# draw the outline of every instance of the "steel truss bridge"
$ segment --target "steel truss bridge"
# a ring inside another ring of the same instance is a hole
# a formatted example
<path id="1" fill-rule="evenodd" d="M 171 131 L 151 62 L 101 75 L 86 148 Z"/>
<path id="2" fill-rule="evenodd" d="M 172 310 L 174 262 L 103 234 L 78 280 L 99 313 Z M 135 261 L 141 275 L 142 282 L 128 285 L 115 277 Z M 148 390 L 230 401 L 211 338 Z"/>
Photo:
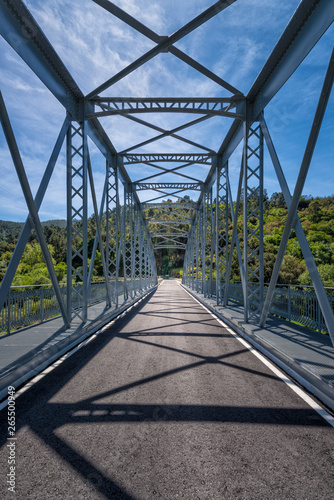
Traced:
<path id="1" fill-rule="evenodd" d="M 247 95 L 176 47 L 176 43 L 214 17 L 219 15 L 224 22 L 224 10 L 232 8 L 236 0 L 220 0 L 169 36 L 161 36 L 109 0 L 91 0 L 111 18 L 115 17 L 155 44 L 151 49 L 85 95 L 65 66 L 54 47 L 22 0 L 0 0 L 0 34 L 64 108 L 64 122 L 34 198 L 4 98 L 1 94 L 0 117 L 5 137 L 29 212 L 26 221 L 0 288 L 0 309 L 5 304 L 11 284 L 31 231 L 37 234 L 65 325 L 70 326 L 74 318 L 86 321 L 94 262 L 97 250 L 101 252 L 105 285 L 105 297 L 107 308 L 118 303 L 117 282 L 123 281 L 125 299 L 156 284 L 157 276 L 154 253 L 157 249 L 166 248 L 185 250 L 183 278 L 185 285 L 216 298 L 217 304 L 224 305 L 228 302 L 233 251 L 236 247 L 241 277 L 245 321 L 265 325 L 291 230 L 295 231 L 311 277 L 327 330 L 334 343 L 334 320 L 332 310 L 297 213 L 299 203 L 333 85 L 334 58 L 331 54 L 294 190 L 290 191 L 264 115 L 267 107 L 328 29 L 334 18 L 334 3 L 330 0 L 302 0 Z M 114 97 L 113 87 L 157 56 L 165 53 L 166 57 L 174 57 L 219 87 L 222 97 Z M 64 141 L 67 153 L 67 290 L 65 295 L 60 289 L 39 216 L 39 212 Z M 265 147 L 272 162 L 288 208 L 287 219 L 269 286 L 264 286 L 263 220 L 264 156 Z M 114 146 L 107 120 L 116 115 L 154 132 L 153 137 L 118 151 Z M 228 130 L 221 138 L 221 146 L 215 151 L 195 138 L 181 133 L 213 120 L 231 121 Z M 98 149 L 106 164 L 103 194 L 97 197 L 90 143 Z M 243 147 L 237 195 L 232 197 L 229 160 L 240 143 Z M 97 230 L 90 266 L 88 260 L 88 203 L 93 205 Z M 171 113 L 184 116 L 184 123 L 169 130 L 157 124 L 153 117 Z M 159 150 L 159 140 L 170 138 L 187 148 L 187 152 Z M 240 218 L 243 222 L 243 251 L 237 227 Z M 100 224 L 106 216 L 106 234 L 104 242 Z M 150 209 L 160 209 L 162 216 L 150 215 Z M 229 220 L 233 221 L 233 230 L 229 234 Z M 146 175 L 148 167 L 153 175 Z M 153 151 L 147 154 L 149 144 Z"/>

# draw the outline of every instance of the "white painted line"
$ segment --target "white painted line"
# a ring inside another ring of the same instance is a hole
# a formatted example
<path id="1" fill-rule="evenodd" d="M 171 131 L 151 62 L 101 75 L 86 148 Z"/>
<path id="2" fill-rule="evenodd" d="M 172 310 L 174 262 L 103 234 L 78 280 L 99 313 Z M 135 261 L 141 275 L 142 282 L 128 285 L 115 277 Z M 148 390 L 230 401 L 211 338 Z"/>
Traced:
<path id="1" fill-rule="evenodd" d="M 334 427 L 334 417 L 323 408 L 301 388 L 288 378 L 286 374 L 280 370 L 271 362 L 244 339 L 234 331 L 216 315 L 184 288 L 182 289 L 198 303 L 216 320 L 235 338 L 240 342 L 260 360 L 280 379 L 287 385 L 301 398 L 333 427 Z"/>

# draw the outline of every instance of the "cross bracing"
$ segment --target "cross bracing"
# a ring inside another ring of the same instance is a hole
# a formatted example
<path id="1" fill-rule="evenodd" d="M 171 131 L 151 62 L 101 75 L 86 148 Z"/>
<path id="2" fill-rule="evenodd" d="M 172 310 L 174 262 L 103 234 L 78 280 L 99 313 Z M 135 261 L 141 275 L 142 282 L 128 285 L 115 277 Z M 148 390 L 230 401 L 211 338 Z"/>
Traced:
<path id="1" fill-rule="evenodd" d="M 31 195 L 31 191 L 15 141 L 14 130 L 7 116 L 5 95 L 1 109 L 1 121 L 28 208 L 27 221 L 0 288 L 0 307 L 4 304 L 31 229 L 38 233 L 62 315 L 67 325 L 76 315 L 85 322 L 94 260 L 98 250 L 102 256 L 107 307 L 118 303 L 118 291 L 112 283 L 122 281 L 124 297 L 134 297 L 138 291 L 154 285 L 156 278 L 154 250 L 171 249 L 185 250 L 183 279 L 188 286 L 215 298 L 219 304 L 227 305 L 233 255 L 236 254 L 242 283 L 245 320 L 265 325 L 280 268 L 291 230 L 295 230 L 315 289 L 325 328 L 334 339 L 334 318 L 311 251 L 296 212 L 333 86 L 333 58 L 331 54 L 295 187 L 291 194 L 265 116 L 270 115 L 270 103 L 295 73 L 309 53 L 326 34 L 334 19 L 334 4 L 326 0 L 302 0 L 286 26 L 262 68 L 254 68 L 259 75 L 252 84 L 248 93 L 239 91 L 240 85 L 220 70 L 216 73 L 174 45 L 187 37 L 195 37 L 197 32 L 218 17 L 223 24 L 228 13 L 238 15 L 239 1 L 221 0 L 207 7 L 169 35 L 161 35 L 109 0 L 85 1 L 111 22 L 117 21 L 149 42 L 150 48 L 108 75 L 98 84 L 85 69 L 85 87 L 90 86 L 89 92 L 82 91 L 48 37 L 48 30 L 39 24 L 22 0 L 0 0 L 0 34 L 60 104 L 66 117 L 35 199 Z M 40 230 L 39 210 L 67 134 L 67 190 L 66 197 L 68 231 L 66 308 L 55 281 L 53 266 Z M 140 94 L 140 78 L 157 57 L 163 58 L 167 75 L 168 62 L 175 61 L 194 76 L 217 88 L 212 95 L 143 96 L 118 95 L 120 81 L 127 89 L 127 78 L 138 76 L 136 95 Z M 265 185 L 265 151 L 274 168 L 289 211 L 279 253 L 267 294 L 263 283 L 263 196 Z M 87 225 L 89 206 L 93 208 L 97 228 L 89 267 Z M 103 159 L 105 167 L 105 183 L 98 194 L 96 187 L 97 172 L 92 152 L 96 148 Z M 237 174 L 239 181 L 233 184 L 232 173 L 236 169 L 235 154 L 241 146 L 242 152 Z M 121 131 L 125 138 L 119 147 L 115 144 Z M 98 227 L 106 219 L 106 232 Z M 207 30 L 206 37 L 215 37 L 215 32 Z M 212 140 L 213 132 L 217 135 L 217 143 Z M 72 285 L 80 280 L 80 288 Z M 227 44 L 223 51 L 232 50 Z M 195 115 L 190 122 L 188 113 Z M 242 223 L 243 231 L 237 228 Z"/>

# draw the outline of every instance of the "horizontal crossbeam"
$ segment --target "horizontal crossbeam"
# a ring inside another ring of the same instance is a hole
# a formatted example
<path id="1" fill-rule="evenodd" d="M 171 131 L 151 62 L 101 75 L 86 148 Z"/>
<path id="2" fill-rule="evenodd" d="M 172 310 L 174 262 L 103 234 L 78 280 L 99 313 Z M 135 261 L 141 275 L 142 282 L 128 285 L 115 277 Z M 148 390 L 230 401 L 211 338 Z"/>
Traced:
<path id="1" fill-rule="evenodd" d="M 188 201 L 190 202 L 174 202 L 152 203 L 145 203 L 145 202 L 141 204 L 141 208 L 144 210 L 151 209 L 149 208 L 156 209 L 160 209 L 160 210 L 172 208 L 173 210 L 186 209 L 190 210 L 191 209 L 196 209 L 196 202 L 192 202 Z"/>
<path id="2" fill-rule="evenodd" d="M 150 190 L 169 189 L 173 189 L 194 190 L 200 190 L 204 184 L 200 182 L 198 183 L 174 183 L 170 182 L 172 183 L 133 183 L 133 185 L 136 191 L 141 190 Z"/>
<path id="3" fill-rule="evenodd" d="M 150 224 L 167 224 L 165 225 L 172 224 L 188 224 L 190 220 L 191 219 L 177 219 L 173 218 L 169 219 L 158 219 L 154 218 L 156 219 L 147 219 L 147 223 Z"/>
<path id="4" fill-rule="evenodd" d="M 102 109 L 99 111 L 90 112 L 85 116 L 88 118 L 105 116 L 118 114 L 123 115 L 134 113 L 170 112 L 175 113 L 190 113 L 227 116 L 242 119 L 246 118 L 241 112 L 242 98 L 235 97 L 229 98 L 161 98 L 120 98 L 99 98 L 89 101 L 92 104 Z M 236 107 L 236 111 L 231 110 Z"/>
<path id="5" fill-rule="evenodd" d="M 186 250 L 186 245 L 177 245 L 179 244 L 171 245 L 167 245 L 163 244 L 165 245 L 153 245 L 153 249 L 163 249 L 161 248 L 170 249 L 179 249 Z"/>
<path id="6" fill-rule="evenodd" d="M 181 237 L 183 238 L 188 237 L 188 232 L 184 231 L 176 232 L 178 233 L 166 233 L 155 231 L 149 234 L 152 237 L 158 237 L 166 239 L 171 238 L 176 238 Z"/>

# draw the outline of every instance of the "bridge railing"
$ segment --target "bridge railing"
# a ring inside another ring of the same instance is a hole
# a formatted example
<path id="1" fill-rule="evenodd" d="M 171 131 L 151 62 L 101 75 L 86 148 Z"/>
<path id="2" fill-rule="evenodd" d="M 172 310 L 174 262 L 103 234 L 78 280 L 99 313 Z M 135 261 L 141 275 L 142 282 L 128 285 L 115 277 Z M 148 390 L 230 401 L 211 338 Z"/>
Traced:
<path id="1" fill-rule="evenodd" d="M 0 312 L 0 335 L 4 335 L 9 334 L 18 329 L 34 324 L 41 323 L 56 316 L 60 315 L 60 309 L 53 288 L 49 285 L 39 285 L 35 287 L 29 286 L 12 286 L 3 309 Z M 91 284 L 88 302 L 89 305 L 106 300 L 106 289 L 105 282 L 96 282 Z M 135 296 L 142 291 L 148 289 L 152 284 L 152 280 L 145 278 L 139 280 L 127 281 L 127 291 L 131 296 Z M 120 304 L 124 297 L 125 285 L 124 281 L 120 280 L 117 284 L 117 293 Z M 73 290 L 72 295 L 72 304 L 74 308 L 81 306 L 78 302 L 76 305 L 77 296 Z M 60 285 L 64 301 L 66 304 L 66 284 Z M 114 297 L 115 282 L 109 282 L 109 289 Z M 82 286 L 81 282 L 73 285 L 72 289 L 78 287 Z"/>
<path id="2" fill-rule="evenodd" d="M 284 284 L 278 284 L 275 290 L 269 313 L 288 321 L 296 323 L 322 333 L 328 333 L 326 325 L 313 286 L 304 286 Z M 241 283 L 229 283 L 229 293 L 228 298 L 230 302 L 243 306 L 243 295 Z M 203 285 L 203 289 L 205 297 L 216 297 L 216 282 L 207 280 Z M 329 302 L 334 313 L 334 288 L 325 287 Z M 221 296 L 224 296 L 225 283 L 221 282 Z M 250 307 L 256 307 L 257 303 L 250 301 Z M 265 284 L 264 293 L 264 299 L 266 295 L 268 284 Z M 254 284 L 250 288 L 256 289 L 259 286 Z M 256 292 L 253 297 L 257 297 Z"/>

